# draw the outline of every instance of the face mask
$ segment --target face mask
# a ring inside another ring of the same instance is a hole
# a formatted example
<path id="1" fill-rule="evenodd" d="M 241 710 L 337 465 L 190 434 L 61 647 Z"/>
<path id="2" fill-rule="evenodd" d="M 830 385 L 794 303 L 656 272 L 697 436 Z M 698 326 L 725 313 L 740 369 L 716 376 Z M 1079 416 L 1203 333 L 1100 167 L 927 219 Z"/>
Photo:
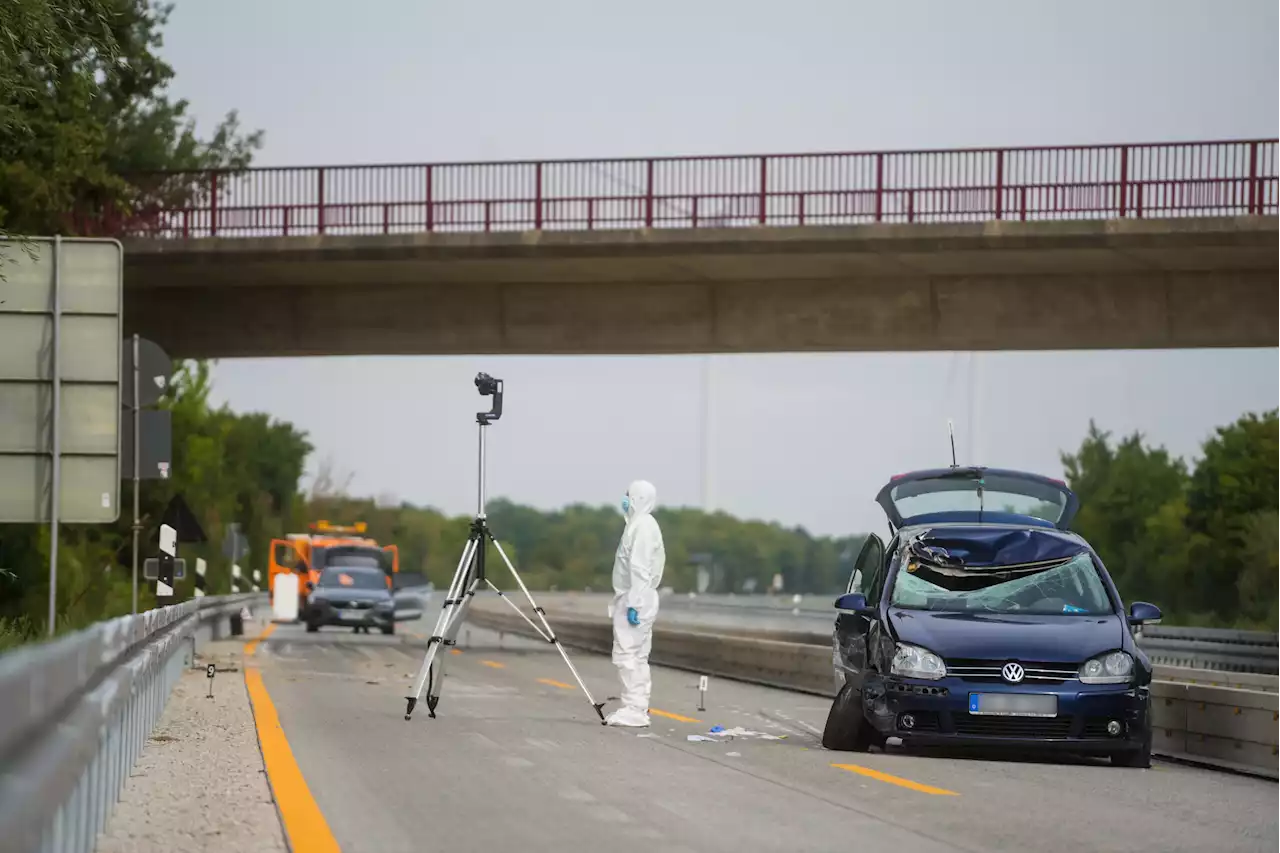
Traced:
<path id="1" fill-rule="evenodd" d="M 629 511 L 630 504 L 629 497 L 625 496 L 624 497 L 621 502 L 621 508 L 624 515 Z"/>

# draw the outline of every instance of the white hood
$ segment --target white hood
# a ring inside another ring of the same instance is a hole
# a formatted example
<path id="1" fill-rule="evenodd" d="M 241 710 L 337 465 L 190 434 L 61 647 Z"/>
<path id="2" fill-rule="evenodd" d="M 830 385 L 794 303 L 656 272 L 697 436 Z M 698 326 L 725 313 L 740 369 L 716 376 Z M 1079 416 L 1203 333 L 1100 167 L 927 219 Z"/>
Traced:
<path id="1" fill-rule="evenodd" d="M 629 506 L 625 516 L 628 523 L 639 517 L 651 514 L 656 507 L 656 489 L 650 482 L 643 480 L 637 480 L 630 485 L 627 491 L 627 495 L 629 499 Z"/>
<path id="2" fill-rule="evenodd" d="M 656 490 L 652 483 L 637 479 L 627 490 L 628 503 L 626 522 L 616 554 L 612 579 L 615 595 L 624 601 L 623 606 L 634 607 L 641 612 L 641 619 L 652 619 L 657 610 L 657 589 L 661 582 L 665 563 L 665 549 L 659 525 L 652 513 L 656 506 Z"/>

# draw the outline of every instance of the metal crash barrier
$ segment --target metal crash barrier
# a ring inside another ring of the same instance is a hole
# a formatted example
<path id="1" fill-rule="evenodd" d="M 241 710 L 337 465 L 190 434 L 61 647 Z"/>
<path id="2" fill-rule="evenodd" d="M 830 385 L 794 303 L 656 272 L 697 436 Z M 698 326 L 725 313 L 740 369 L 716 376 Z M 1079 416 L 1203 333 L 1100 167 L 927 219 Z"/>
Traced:
<path id="1" fill-rule="evenodd" d="M 1152 690 L 1153 750 L 1163 756 L 1277 776 L 1278 676 L 1156 665 Z M 820 645 L 821 635 L 792 632 L 730 632 L 719 629 L 701 631 L 660 626 L 656 626 L 650 660 L 655 664 L 767 686 L 833 697 L 837 691 L 830 641 Z M 557 614 L 555 623 L 560 640 L 567 645 L 608 654 L 612 646 L 612 630 L 608 621 Z M 474 607 L 467 620 L 476 627 L 537 639 L 526 623 L 513 613 Z"/>
<path id="2" fill-rule="evenodd" d="M 226 637 L 229 618 L 266 601 L 263 593 L 207 597 L 103 622 L 50 642 L 18 648 L 0 656 L 0 850 L 82 853 L 92 850 L 123 784 L 161 714 L 171 690 L 189 661 L 190 637 Z"/>

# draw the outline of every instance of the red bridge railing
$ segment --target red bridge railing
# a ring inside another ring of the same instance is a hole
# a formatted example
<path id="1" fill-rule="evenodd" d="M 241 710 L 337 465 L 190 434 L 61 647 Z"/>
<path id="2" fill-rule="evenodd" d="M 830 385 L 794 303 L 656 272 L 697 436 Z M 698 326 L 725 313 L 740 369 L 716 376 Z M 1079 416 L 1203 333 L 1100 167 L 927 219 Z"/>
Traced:
<path id="1" fill-rule="evenodd" d="M 378 234 L 424 232 L 724 227 L 1197 216 L 1277 213 L 1277 139 L 1027 148 L 560 161 L 263 168 L 192 173 L 150 173 L 130 176 L 141 196 L 131 215 L 107 227 L 118 233 L 161 238 Z"/>

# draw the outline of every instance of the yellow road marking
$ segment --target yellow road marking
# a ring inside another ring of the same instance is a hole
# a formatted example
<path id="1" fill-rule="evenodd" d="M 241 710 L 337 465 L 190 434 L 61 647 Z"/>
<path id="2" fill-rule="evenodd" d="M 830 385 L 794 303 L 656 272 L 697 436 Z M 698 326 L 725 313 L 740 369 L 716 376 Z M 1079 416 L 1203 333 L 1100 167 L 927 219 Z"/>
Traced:
<path id="1" fill-rule="evenodd" d="M 269 637 L 275 630 L 277 626 L 276 622 L 267 625 L 259 636 L 247 642 L 244 646 L 243 653 L 246 658 L 254 655 L 256 651 L 258 644 Z"/>
<path id="2" fill-rule="evenodd" d="M 304 779 L 281 726 L 277 712 L 264 685 L 260 671 L 256 668 L 245 668 L 244 673 L 268 778 L 293 853 L 340 853 L 340 848 Z"/>
<path id="3" fill-rule="evenodd" d="M 957 792 L 931 786 L 888 774 L 869 768 L 851 764 L 834 764 L 830 766 L 884 782 L 927 794 L 950 796 L 960 796 Z"/>
<path id="4" fill-rule="evenodd" d="M 540 683 L 559 688 L 571 690 L 576 689 L 573 685 L 550 679 L 540 678 L 536 680 Z"/>
<path id="5" fill-rule="evenodd" d="M 653 708 L 649 708 L 649 714 L 682 722 L 691 723 L 698 723 L 702 721 L 697 719 Z"/>
<path id="6" fill-rule="evenodd" d="M 462 650 L 454 648 L 450 650 L 450 654 L 455 655 L 460 655 L 462 654 Z"/>
<path id="7" fill-rule="evenodd" d="M 505 668 L 505 664 L 498 662 L 490 660 L 482 660 L 481 663 L 486 666 L 492 668 L 498 669 Z"/>

